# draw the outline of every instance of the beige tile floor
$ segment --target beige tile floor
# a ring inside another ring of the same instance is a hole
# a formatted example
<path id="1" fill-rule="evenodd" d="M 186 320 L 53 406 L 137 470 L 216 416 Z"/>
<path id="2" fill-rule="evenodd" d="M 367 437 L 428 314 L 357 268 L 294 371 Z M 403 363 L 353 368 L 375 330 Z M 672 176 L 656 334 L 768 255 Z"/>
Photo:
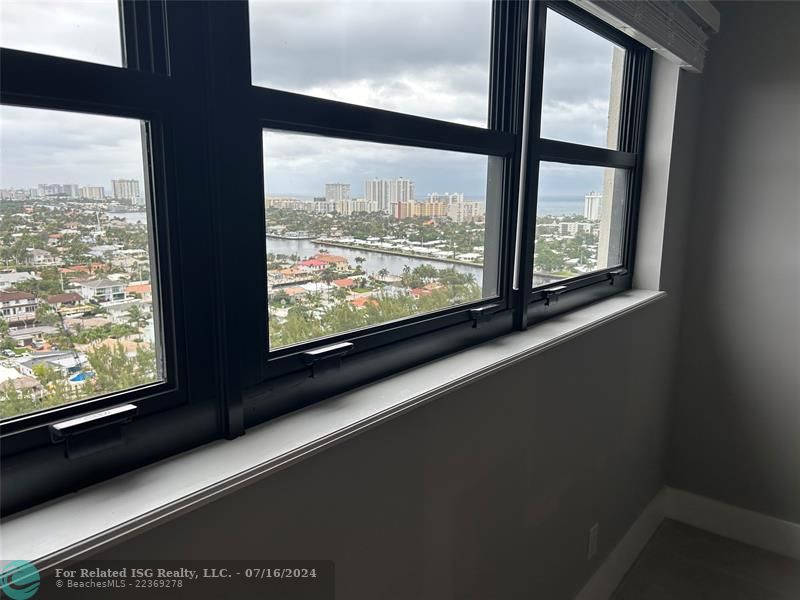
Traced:
<path id="1" fill-rule="evenodd" d="M 665 520 L 661 525 L 613 595 L 611 600 L 800 600 L 800 562 L 671 520 Z"/>

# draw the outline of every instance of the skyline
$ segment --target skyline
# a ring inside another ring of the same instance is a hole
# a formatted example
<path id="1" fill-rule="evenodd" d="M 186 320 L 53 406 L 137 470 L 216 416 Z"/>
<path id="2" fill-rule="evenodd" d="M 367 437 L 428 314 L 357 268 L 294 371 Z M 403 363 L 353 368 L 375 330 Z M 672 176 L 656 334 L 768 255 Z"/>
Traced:
<path id="1" fill-rule="evenodd" d="M 339 99 L 479 126 L 485 125 L 489 68 L 489 3 L 479 2 L 438 2 L 427 6 L 416 2 L 289 2 L 258 0 L 251 5 L 253 81 L 301 93 Z M 21 120 L 19 111 L 36 110 L 5 106 L 0 109 L 0 187 L 20 187 L 31 183 L 80 181 L 109 188 L 111 178 L 136 178 L 143 182 L 139 121 L 126 119 L 37 110 L 37 116 Z M 603 146 L 602 132 L 608 117 L 610 42 L 593 35 L 574 36 L 574 24 L 552 12 L 549 19 L 548 85 L 544 91 L 543 109 L 555 137 L 571 137 L 574 131 L 589 131 L 595 144 Z M 57 5 L 41 0 L 8 0 L 0 4 L 0 35 L 3 45 L 115 65 L 121 62 L 117 3 L 76 1 Z M 333 139 L 294 141 L 298 143 L 264 149 L 264 155 L 283 168 L 267 174 L 267 195 L 271 189 L 316 196 L 318 173 L 331 180 L 363 181 L 364 171 L 382 166 L 350 161 L 335 172 L 325 169 Z M 380 159 L 394 167 L 385 174 L 406 174 L 417 179 L 420 193 L 455 189 L 473 197 L 484 195 L 485 167 L 477 174 L 474 162 L 454 160 L 431 162 L 422 149 L 406 148 L 389 153 L 382 147 Z M 541 195 L 574 195 L 596 186 L 577 170 L 552 188 L 543 177 Z M 399 23 L 415 35 L 386 36 Z"/>

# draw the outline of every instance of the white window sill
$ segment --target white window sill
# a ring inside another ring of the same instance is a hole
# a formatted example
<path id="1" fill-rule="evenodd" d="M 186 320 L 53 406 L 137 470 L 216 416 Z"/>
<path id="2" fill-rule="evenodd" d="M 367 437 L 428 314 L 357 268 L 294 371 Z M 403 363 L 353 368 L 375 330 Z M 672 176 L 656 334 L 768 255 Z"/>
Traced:
<path id="1" fill-rule="evenodd" d="M 513 333 L 313 405 L 250 429 L 246 435 L 231 441 L 220 440 L 109 480 L 9 517 L 2 524 L 2 544 L 0 558 L 34 561 L 41 572 L 125 538 L 235 490 L 297 461 L 496 371 L 518 362 L 664 297 L 664 292 L 632 290 L 539 324 L 523 332 Z"/>

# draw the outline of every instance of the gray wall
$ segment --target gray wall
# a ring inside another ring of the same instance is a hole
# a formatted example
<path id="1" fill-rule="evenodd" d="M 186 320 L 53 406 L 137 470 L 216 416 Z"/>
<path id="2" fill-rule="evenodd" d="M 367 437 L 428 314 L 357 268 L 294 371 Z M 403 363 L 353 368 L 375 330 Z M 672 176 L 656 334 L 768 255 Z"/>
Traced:
<path id="1" fill-rule="evenodd" d="M 668 480 L 671 485 L 742 507 L 800 523 L 800 242 L 800 2 L 757 3 L 720 2 L 722 35 L 714 38 L 703 85 L 706 91 L 691 210 L 690 260 L 686 261 L 686 290 L 680 343 L 681 355 L 674 386 L 674 428 Z"/>
<path id="2" fill-rule="evenodd" d="M 667 352 L 661 341 L 668 337 L 667 304 L 661 301 L 434 402 L 107 551 L 100 558 L 316 558 L 336 560 L 338 599 L 544 598 L 551 600 L 572 598 L 600 562 L 586 558 L 588 528 L 600 521 L 600 553 L 606 554 L 664 483 L 661 470 L 667 439 Z"/>

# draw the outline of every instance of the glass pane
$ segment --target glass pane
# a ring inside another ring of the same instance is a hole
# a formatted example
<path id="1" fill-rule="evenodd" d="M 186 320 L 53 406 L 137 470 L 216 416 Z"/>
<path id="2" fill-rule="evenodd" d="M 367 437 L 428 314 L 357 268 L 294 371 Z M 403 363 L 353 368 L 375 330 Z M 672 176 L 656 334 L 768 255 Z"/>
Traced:
<path id="1" fill-rule="evenodd" d="M 603 269 L 618 266 L 622 264 L 628 171 L 621 169 L 542 162 L 540 168 L 534 258 L 534 287 Z"/>
<path id="2" fill-rule="evenodd" d="M 547 13 L 541 128 L 541 137 L 613 149 L 617 149 L 623 71 L 625 50 L 550 9 Z"/>
<path id="3" fill-rule="evenodd" d="M 162 378 L 160 322 L 152 273 L 153 258 L 140 120 L 7 106 L 0 106 L 0 181 L 0 416 L 8 417 L 154 382 Z"/>
<path id="4" fill-rule="evenodd" d="M 115 66 L 122 66 L 122 57 L 119 8 L 117 0 L 7 0 L 0 1 L 0 46 L 15 49 Z"/>
<path id="5" fill-rule="evenodd" d="M 264 133 L 267 276 L 269 311 L 270 348 L 277 348 L 455 306 L 497 294 L 499 226 L 502 159 L 440 150 L 404 147 L 299 134 L 268 131 Z"/>
<path id="6" fill-rule="evenodd" d="M 252 82 L 257 85 L 340 101 L 483 127 L 487 126 L 491 33 L 491 2 L 487 0 L 440 0 L 433 2 L 406 0 L 250 0 Z"/>

